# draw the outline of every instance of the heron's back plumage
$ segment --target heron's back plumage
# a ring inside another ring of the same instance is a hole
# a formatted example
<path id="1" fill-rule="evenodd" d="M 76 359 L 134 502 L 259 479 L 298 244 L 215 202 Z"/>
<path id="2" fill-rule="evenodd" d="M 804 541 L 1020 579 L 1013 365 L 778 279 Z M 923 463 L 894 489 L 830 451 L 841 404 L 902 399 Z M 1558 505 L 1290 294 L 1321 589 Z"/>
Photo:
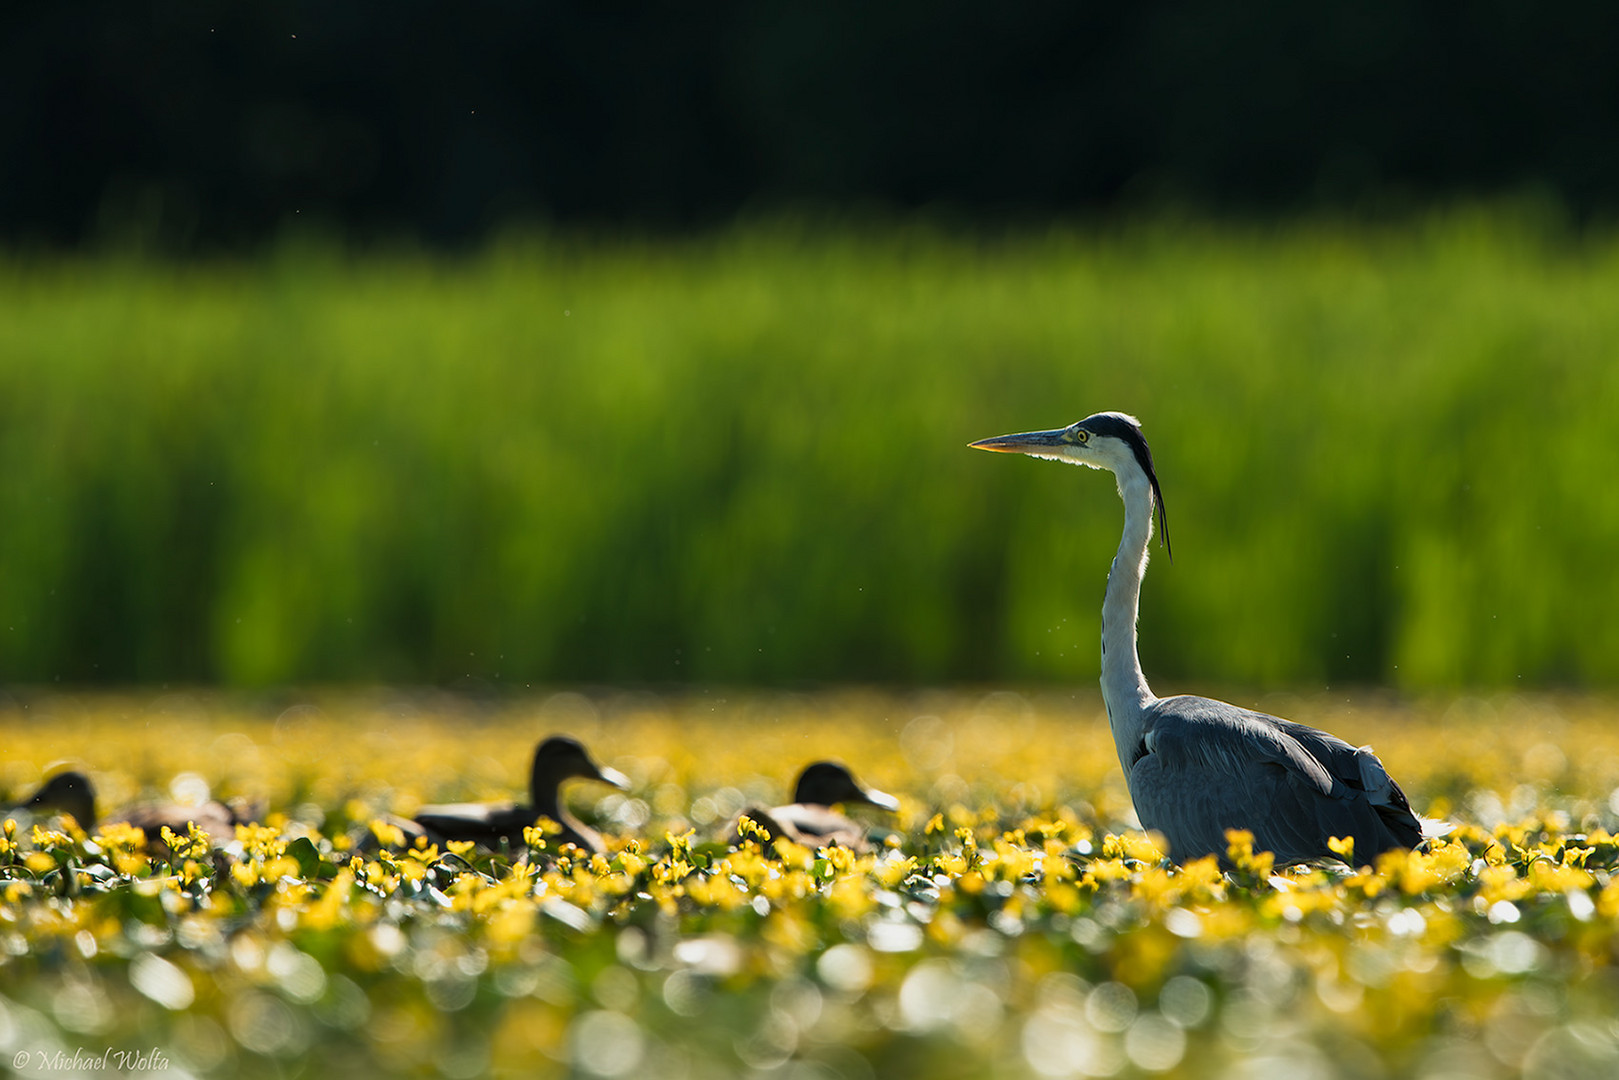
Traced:
<path id="1" fill-rule="evenodd" d="M 1354 860 L 1367 863 L 1385 850 L 1414 847 L 1422 838 L 1422 828 L 1402 791 L 1369 748 L 1359 748 L 1318 729 L 1210 699 L 1182 696 L 1157 700 L 1145 710 L 1145 735 L 1127 779 L 1142 826 L 1163 833 L 1177 862 L 1210 854 L 1226 859 L 1228 829 L 1247 829 L 1255 835 L 1255 849 L 1275 852 L 1279 865 L 1338 857 L 1326 843 L 1330 837 L 1354 839 Z"/>

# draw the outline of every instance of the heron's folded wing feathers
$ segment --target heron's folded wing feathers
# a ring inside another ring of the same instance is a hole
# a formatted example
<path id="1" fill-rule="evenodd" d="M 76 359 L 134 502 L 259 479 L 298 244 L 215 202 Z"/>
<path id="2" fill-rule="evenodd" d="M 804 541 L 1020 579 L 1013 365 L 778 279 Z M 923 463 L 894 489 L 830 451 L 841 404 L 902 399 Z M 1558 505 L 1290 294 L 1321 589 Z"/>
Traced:
<path id="1" fill-rule="evenodd" d="M 1184 697 L 1159 700 L 1149 711 L 1145 742 L 1154 760 L 1143 774 L 1163 790 L 1133 790 L 1144 822 L 1159 812 L 1186 835 L 1218 832 L 1221 822 L 1241 823 L 1256 833 L 1256 843 L 1275 851 L 1281 859 L 1326 857 L 1324 838 L 1357 836 L 1357 850 L 1370 855 L 1396 842 L 1409 847 L 1420 841 L 1420 827 L 1402 792 L 1373 753 L 1313 728 L 1205 698 Z"/>
<path id="2" fill-rule="evenodd" d="M 1152 750 L 1172 766 L 1194 765 L 1235 776 L 1259 762 L 1280 766 L 1323 795 L 1342 796 L 1340 781 L 1299 740 L 1269 717 L 1205 699 L 1173 698 L 1160 701 L 1158 705 L 1179 707 L 1156 709 L 1149 715 L 1147 741 Z"/>

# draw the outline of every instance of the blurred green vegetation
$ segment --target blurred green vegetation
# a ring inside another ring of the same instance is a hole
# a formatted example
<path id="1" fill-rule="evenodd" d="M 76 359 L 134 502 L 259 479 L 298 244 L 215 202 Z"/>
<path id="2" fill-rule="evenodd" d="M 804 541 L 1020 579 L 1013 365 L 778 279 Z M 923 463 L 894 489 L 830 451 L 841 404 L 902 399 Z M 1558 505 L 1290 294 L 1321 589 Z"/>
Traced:
<path id="1" fill-rule="evenodd" d="M 171 264 L 130 257 L 0 259 L 0 680 L 18 682 L 417 680 L 521 685 L 531 681 L 1090 680 L 1096 671 L 1098 605 L 1121 514 L 1105 476 L 967 451 L 969 440 L 1117 408 L 1140 415 L 1158 461 L 1178 561 L 1157 556 L 1142 599 L 1143 660 L 1160 693 L 1184 679 L 1270 685 L 1352 681 L 1417 686 L 1619 683 L 1619 485 L 1619 234 L 1573 235 L 1513 210 L 1472 208 L 1393 226 L 1219 226 L 1183 220 L 971 240 L 926 227 L 757 223 L 705 238 L 662 242 L 514 235 L 474 257 L 354 254 L 296 241 L 257 261 Z"/>

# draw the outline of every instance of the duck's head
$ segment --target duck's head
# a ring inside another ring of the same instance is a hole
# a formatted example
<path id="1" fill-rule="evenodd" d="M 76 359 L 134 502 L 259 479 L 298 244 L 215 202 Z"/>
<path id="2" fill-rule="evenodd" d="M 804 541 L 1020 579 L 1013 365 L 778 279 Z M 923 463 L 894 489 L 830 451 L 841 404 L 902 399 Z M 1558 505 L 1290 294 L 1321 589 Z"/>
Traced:
<path id="1" fill-rule="evenodd" d="M 72 815 L 82 829 L 90 830 L 95 826 L 95 792 L 90 780 L 84 773 L 77 771 L 66 771 L 49 778 L 31 798 L 20 804 L 19 808 L 38 814 L 42 812 L 55 811 Z"/>
<path id="2" fill-rule="evenodd" d="M 810 805 L 831 806 L 840 803 L 856 803 L 869 805 L 892 812 L 899 809 L 898 800 L 890 794 L 864 786 L 857 782 L 848 769 L 840 763 L 829 761 L 821 761 L 810 764 L 802 771 L 795 786 L 794 803 Z"/>
<path id="3" fill-rule="evenodd" d="M 596 780 L 623 790 L 630 788 L 630 779 L 618 770 L 594 762 L 580 742 L 567 736 L 552 736 L 541 742 L 535 751 L 531 785 L 537 803 L 543 790 L 555 791 L 555 786 L 568 779 L 585 779 Z"/>

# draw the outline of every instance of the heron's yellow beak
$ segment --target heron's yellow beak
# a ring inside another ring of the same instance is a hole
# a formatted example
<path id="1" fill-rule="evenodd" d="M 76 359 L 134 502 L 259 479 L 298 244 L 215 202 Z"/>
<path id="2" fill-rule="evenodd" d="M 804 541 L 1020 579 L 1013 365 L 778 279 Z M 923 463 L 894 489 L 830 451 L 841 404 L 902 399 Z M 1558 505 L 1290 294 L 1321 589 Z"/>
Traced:
<path id="1" fill-rule="evenodd" d="M 1072 444 L 1066 428 L 1056 430 L 1011 434 L 980 440 L 969 444 L 970 448 L 995 452 L 1037 454 L 1050 454 L 1052 450 Z"/>

